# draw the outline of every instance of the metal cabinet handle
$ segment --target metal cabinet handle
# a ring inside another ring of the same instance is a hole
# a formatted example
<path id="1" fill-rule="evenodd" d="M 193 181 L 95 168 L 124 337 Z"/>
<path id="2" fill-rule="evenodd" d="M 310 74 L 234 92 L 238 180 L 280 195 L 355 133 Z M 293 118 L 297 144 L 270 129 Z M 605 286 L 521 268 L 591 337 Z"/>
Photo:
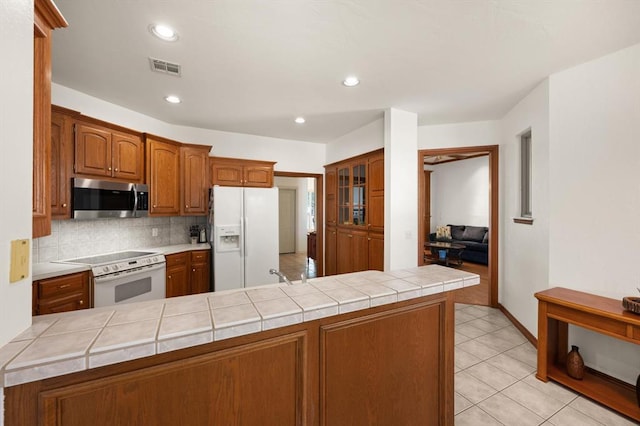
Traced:
<path id="1" fill-rule="evenodd" d="M 67 203 L 63 203 L 62 206 L 64 208 L 68 207 L 67 206 Z"/>
<path id="2" fill-rule="evenodd" d="M 83 305 L 84 303 L 83 299 L 82 301 L 81 299 L 79 302 L 79 305 Z"/>
<path id="3" fill-rule="evenodd" d="M 192 272 L 195 272 L 197 270 L 194 268 L 193 267 Z"/>
<path id="4" fill-rule="evenodd" d="M 118 172 L 118 168 L 115 168 L 114 171 L 117 172 Z"/>
<path id="5" fill-rule="evenodd" d="M 188 209 L 190 207 L 188 205 L 184 205 L 186 206 L 184 207 Z"/>
<path id="6" fill-rule="evenodd" d="M 172 279 L 172 276 L 170 275 L 168 275 L 168 279 Z"/>
<path id="7" fill-rule="evenodd" d="M 112 167 L 108 167 L 108 171 L 111 171 L 112 169 Z"/>
<path id="8" fill-rule="evenodd" d="M 350 234 L 349 233 L 348 237 L 351 238 L 354 236 Z"/>
<path id="9" fill-rule="evenodd" d="M 60 284 L 59 289 L 62 289 L 67 288 L 71 286 L 70 284 L 63 284 L 65 285 L 61 285 Z"/>
<path id="10" fill-rule="evenodd" d="M 153 208 L 156 208 L 156 205 L 154 203 Z"/>

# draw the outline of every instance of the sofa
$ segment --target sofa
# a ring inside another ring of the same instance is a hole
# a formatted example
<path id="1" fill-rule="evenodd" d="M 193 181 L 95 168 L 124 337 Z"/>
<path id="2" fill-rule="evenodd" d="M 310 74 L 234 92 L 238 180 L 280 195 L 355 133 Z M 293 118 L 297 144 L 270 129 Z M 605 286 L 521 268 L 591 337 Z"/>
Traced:
<path id="1" fill-rule="evenodd" d="M 432 233 L 428 236 L 430 241 L 436 241 L 458 243 L 465 245 L 465 248 L 461 255 L 462 260 L 486 265 L 488 264 L 489 230 L 487 227 L 477 226 L 455 225 L 447 225 L 450 230 L 450 238 L 446 237 L 437 237 L 437 233 Z"/>

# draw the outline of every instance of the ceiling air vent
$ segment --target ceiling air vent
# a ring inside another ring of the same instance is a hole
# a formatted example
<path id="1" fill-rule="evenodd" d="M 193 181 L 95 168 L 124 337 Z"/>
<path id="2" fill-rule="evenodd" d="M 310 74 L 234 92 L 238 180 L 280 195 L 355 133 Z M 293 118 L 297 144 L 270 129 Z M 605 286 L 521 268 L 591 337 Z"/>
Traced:
<path id="1" fill-rule="evenodd" d="M 150 56 L 149 60 L 152 71 L 158 72 L 180 77 L 181 75 L 181 65 L 158 59 L 152 58 Z"/>

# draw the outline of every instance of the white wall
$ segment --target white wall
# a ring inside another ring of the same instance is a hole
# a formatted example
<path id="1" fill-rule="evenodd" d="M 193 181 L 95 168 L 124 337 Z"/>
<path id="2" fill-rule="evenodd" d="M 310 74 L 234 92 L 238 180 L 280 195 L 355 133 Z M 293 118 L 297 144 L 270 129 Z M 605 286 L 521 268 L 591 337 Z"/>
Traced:
<path id="1" fill-rule="evenodd" d="M 10 241 L 18 239 L 31 239 L 32 231 L 31 214 L 32 210 L 33 116 L 33 1 L 13 1 L 0 3 L 0 50 L 7 61 L 1 72 L 0 91 L 4 99 L 0 108 L 0 148 L 4 154 L 0 158 L 0 197 L 3 201 L 1 210 L 0 242 L 0 343 L 0 347 L 31 325 L 31 272 L 27 278 L 15 283 L 9 283 Z"/>
<path id="2" fill-rule="evenodd" d="M 548 243 L 549 238 L 549 85 L 546 79 L 513 108 L 502 120 L 502 138 L 500 146 L 500 255 L 499 300 L 532 334 L 537 335 L 537 300 L 532 294 L 548 287 L 549 255 Z M 532 179 L 531 186 L 533 225 L 515 224 L 512 219 L 519 216 L 520 189 L 520 161 L 519 136 L 528 129 L 532 131 Z"/>
<path id="3" fill-rule="evenodd" d="M 279 188 L 296 189 L 296 244 L 295 251 L 298 253 L 306 253 L 307 245 L 307 232 L 308 232 L 306 224 L 307 196 L 307 186 L 308 178 L 303 178 L 283 177 L 277 176 L 274 181 L 274 185 Z"/>
<path id="4" fill-rule="evenodd" d="M 380 118 L 345 135 L 326 145 L 326 164 L 330 164 L 339 161 L 355 156 L 376 150 L 384 147 L 384 119 Z"/>
<path id="5" fill-rule="evenodd" d="M 551 188 L 549 281 L 551 286 L 562 286 L 619 299 L 624 296 L 638 295 L 636 287 L 640 287 L 640 275 L 637 268 L 640 252 L 640 116 L 640 44 L 550 76 L 550 122 L 551 154 L 550 172 Z M 572 341 L 580 346 L 585 362 L 596 369 L 633 383 L 640 368 L 637 346 L 583 332 L 572 334 Z"/>
<path id="6" fill-rule="evenodd" d="M 477 122 L 459 123 L 422 126 L 418 127 L 418 149 L 427 149 L 461 147 L 472 146 L 495 145 L 499 144 L 501 133 L 500 121 L 481 121 Z"/>
<path id="7" fill-rule="evenodd" d="M 489 226 L 489 165 L 488 156 L 431 166 L 431 232 L 435 232 L 436 226 L 451 224 L 460 225 Z"/>
<path id="8" fill-rule="evenodd" d="M 385 255 L 384 270 L 390 270 L 412 267 L 417 266 L 417 242 L 418 210 L 417 200 L 418 196 L 417 129 L 417 114 L 392 108 L 385 111 L 384 126 L 385 172 L 385 220 L 384 247 Z"/>
<path id="9" fill-rule="evenodd" d="M 4 200 L 0 209 L 0 272 L 0 344 L 0 348 L 23 330 L 31 325 L 31 269 L 28 278 L 9 284 L 10 241 L 17 239 L 30 239 L 32 234 L 31 218 L 32 204 L 32 194 L 33 134 L 33 1 L 28 1 L 0 2 L 0 50 L 8 61 L 0 73 L 0 91 L 4 98 L 0 111 L 0 150 L 6 154 L 0 157 L 0 199 Z M 4 423 L 4 397 L 2 385 L 0 382 L 0 426 Z"/>
<path id="10" fill-rule="evenodd" d="M 276 161 L 275 170 L 293 172 L 324 173 L 326 144 L 281 139 L 174 125 L 167 123 L 54 83 L 52 87 L 52 103 L 61 106 L 75 110 L 89 116 L 143 132 L 151 133 L 182 142 L 214 146 L 209 155 L 216 156 Z"/>

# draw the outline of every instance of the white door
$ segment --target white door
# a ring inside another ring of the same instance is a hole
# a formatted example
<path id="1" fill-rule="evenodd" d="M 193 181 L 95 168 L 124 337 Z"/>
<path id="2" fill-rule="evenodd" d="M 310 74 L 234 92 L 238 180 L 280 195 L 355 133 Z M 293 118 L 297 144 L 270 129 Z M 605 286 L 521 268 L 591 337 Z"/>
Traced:
<path id="1" fill-rule="evenodd" d="M 279 238 L 280 254 L 296 252 L 295 242 L 296 238 L 296 189 L 279 188 Z"/>

